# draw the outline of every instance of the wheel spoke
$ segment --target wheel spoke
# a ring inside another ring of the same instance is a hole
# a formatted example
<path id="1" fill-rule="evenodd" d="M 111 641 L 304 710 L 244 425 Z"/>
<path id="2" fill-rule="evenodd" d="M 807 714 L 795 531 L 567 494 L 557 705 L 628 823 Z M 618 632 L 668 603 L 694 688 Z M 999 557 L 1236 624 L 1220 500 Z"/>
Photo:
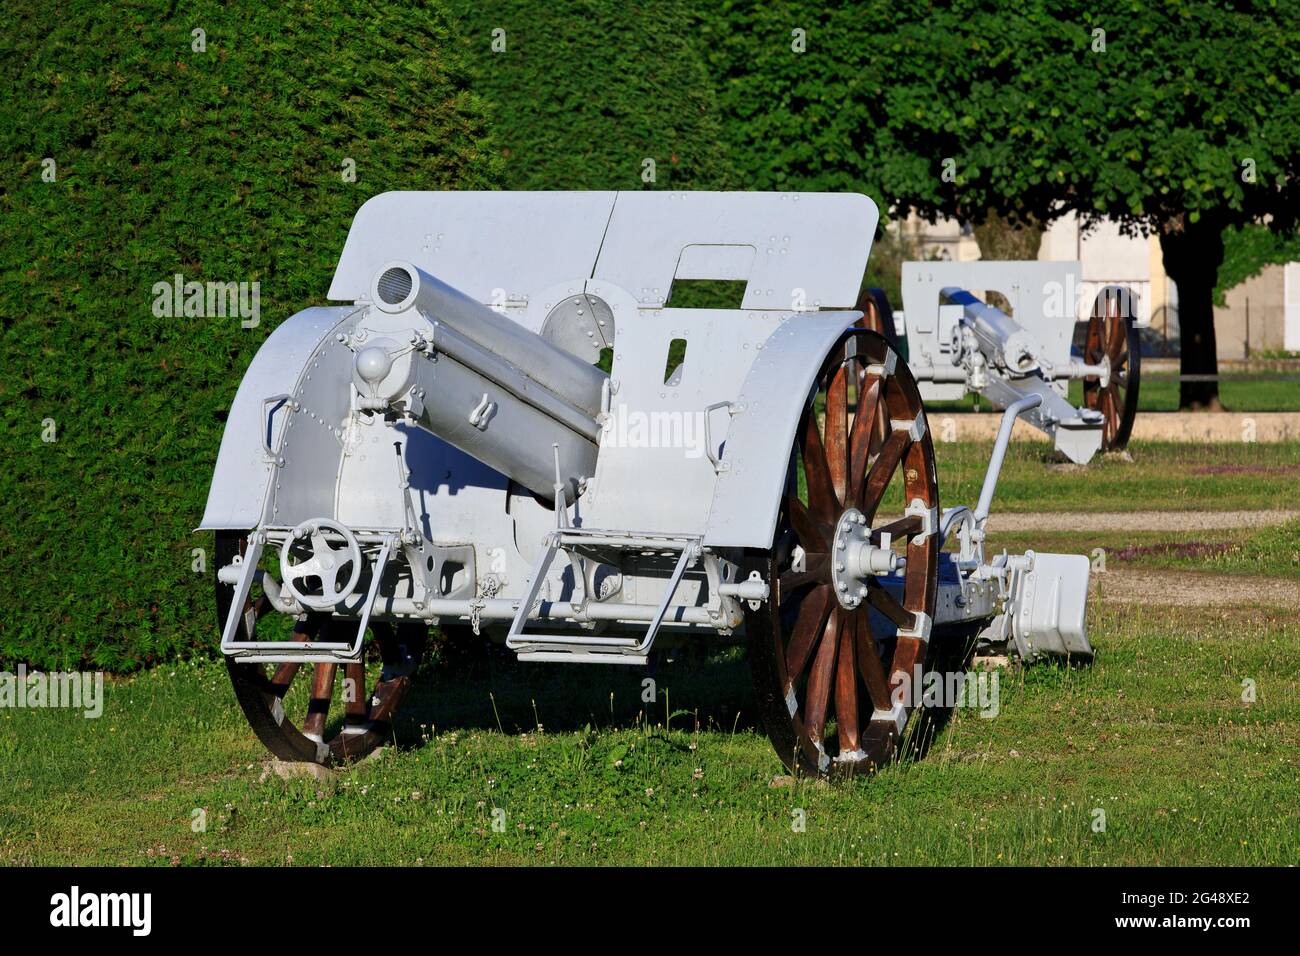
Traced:
<path id="1" fill-rule="evenodd" d="M 294 678 L 301 668 L 301 662 L 282 662 L 277 667 L 270 681 L 271 691 L 278 697 L 283 697 L 287 692 Z M 295 624 L 292 634 L 292 640 L 296 642 L 305 642 L 313 640 L 320 631 L 322 622 L 319 615 L 309 615 L 306 619 Z"/>
<path id="2" fill-rule="evenodd" d="M 294 678 L 302 666 L 300 662 L 282 662 L 277 667 L 270 681 L 270 690 L 278 697 L 283 697 L 287 692 Z"/>
<path id="3" fill-rule="evenodd" d="M 401 676 L 394 679 L 378 685 L 375 691 L 373 703 L 369 710 L 368 718 L 369 722 L 388 722 L 393 712 L 400 703 L 409 688 L 411 681 L 409 676 Z"/>
<path id="4" fill-rule="evenodd" d="M 847 618 L 842 611 L 837 610 L 836 614 L 839 619 L 839 643 L 835 685 L 835 709 L 840 755 L 860 753 L 858 684 L 855 648 L 857 627 L 852 617 Z"/>
<path id="5" fill-rule="evenodd" d="M 346 679 L 349 691 L 348 698 L 345 702 L 345 715 L 346 723 L 353 726 L 366 723 L 368 719 L 369 703 L 369 696 L 367 692 L 365 666 L 363 662 L 355 662 L 346 664 Z"/>
<path id="6" fill-rule="evenodd" d="M 807 595 L 801 606 L 786 653 L 786 682 L 785 691 L 789 692 L 805 668 L 816 642 L 822 635 L 834 600 L 829 585 L 823 585 Z"/>
<path id="7" fill-rule="evenodd" d="M 1125 324 L 1122 319 L 1114 319 L 1108 322 L 1110 335 L 1107 345 L 1106 354 L 1110 357 L 1112 364 L 1118 363 L 1127 340 Z"/>
<path id="8" fill-rule="evenodd" d="M 816 518 L 827 523 L 833 523 L 837 517 L 838 503 L 827 460 L 826 452 L 820 435 L 814 410 L 809 410 L 804 440 L 803 454 L 809 501 L 809 509 Z"/>
<path id="9" fill-rule="evenodd" d="M 1106 436 L 1108 444 L 1116 433 L 1119 413 L 1114 394 L 1112 389 L 1108 387 L 1103 391 L 1104 401 L 1104 408 L 1106 419 Z"/>
<path id="10" fill-rule="evenodd" d="M 889 710 L 891 705 L 888 687 L 879 653 L 870 628 L 870 615 L 864 612 L 856 615 L 857 619 L 856 636 L 856 660 L 863 682 L 866 687 L 874 709 Z"/>
<path id="11" fill-rule="evenodd" d="M 1088 364 L 1098 365 L 1105 353 L 1102 327 L 1105 321 L 1097 314 L 1094 306 L 1094 313 L 1088 322 L 1085 345 L 1085 359 Z"/>
<path id="12" fill-rule="evenodd" d="M 867 376 L 865 391 L 860 384 L 858 402 L 850 442 L 850 461 L 849 465 L 850 483 L 848 501 L 860 501 L 875 433 L 874 424 L 879 411 L 883 380 L 876 376 Z"/>
<path id="13" fill-rule="evenodd" d="M 901 629 L 913 626 L 915 622 L 915 616 L 913 612 L 908 610 L 886 589 L 881 586 L 873 579 L 867 581 L 867 601 Z"/>
<path id="14" fill-rule="evenodd" d="M 911 535 L 920 532 L 923 526 L 922 518 L 918 515 L 908 515 L 872 529 L 872 536 L 878 541 L 883 535 L 888 534 L 893 538 L 905 535 Z"/>
<path id="15" fill-rule="evenodd" d="M 805 552 L 828 552 L 830 545 L 830 529 L 819 522 L 810 514 L 806 506 L 795 496 L 788 496 L 787 501 L 787 509 L 791 524 Z"/>
<path id="16" fill-rule="evenodd" d="M 333 663 L 319 663 L 314 666 L 311 696 L 308 706 L 308 711 L 302 727 L 303 734 L 318 740 L 322 738 L 328 713 L 333 695 L 333 689 L 337 665 Z"/>
<path id="17" fill-rule="evenodd" d="M 824 553 L 806 554 L 805 568 L 801 571 L 790 570 L 780 575 L 778 581 L 779 595 L 778 600 L 782 600 L 799 588 L 811 583 L 822 582 L 827 578 L 826 567 L 830 556 Z"/>
<path id="18" fill-rule="evenodd" d="M 891 432 L 869 472 L 858 505 L 859 509 L 870 519 L 874 514 L 904 454 L 911 442 L 909 434 L 904 430 Z"/>
<path id="19" fill-rule="evenodd" d="M 924 642 L 916 638 L 902 637 L 897 639 L 893 657 L 889 666 L 889 684 L 891 695 L 896 693 L 905 685 L 912 694 L 905 694 L 902 699 L 905 705 L 910 707 L 915 698 L 911 696 L 920 692 L 920 688 L 910 686 L 914 679 L 914 666 L 923 654 L 926 646 Z"/>
<path id="20" fill-rule="evenodd" d="M 838 643 L 839 611 L 829 616 L 809 677 L 806 690 L 805 729 L 813 741 L 823 740 Z"/>
<path id="21" fill-rule="evenodd" d="M 848 366 L 846 362 L 837 368 L 827 389 L 825 427 L 825 448 L 830 479 L 838 501 L 843 502 L 845 498 L 846 479 L 848 472 Z"/>

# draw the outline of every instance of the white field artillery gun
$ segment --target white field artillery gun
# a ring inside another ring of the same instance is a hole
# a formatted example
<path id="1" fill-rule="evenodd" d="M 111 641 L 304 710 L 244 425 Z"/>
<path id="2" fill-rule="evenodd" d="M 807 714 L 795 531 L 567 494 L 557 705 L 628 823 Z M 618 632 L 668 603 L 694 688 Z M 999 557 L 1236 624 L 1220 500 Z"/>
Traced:
<path id="1" fill-rule="evenodd" d="M 1006 441 L 997 444 L 978 506 L 940 510 L 933 447 L 917 383 L 886 339 L 861 327 L 853 310 L 878 218 L 873 202 L 861 195 L 748 193 L 415 193 L 385 193 L 366 202 L 354 220 L 328 296 L 347 305 L 306 309 L 278 325 L 254 358 L 230 409 L 202 528 L 217 532 L 216 593 L 224 652 L 240 704 L 258 737 L 280 758 L 324 763 L 364 755 L 387 738 L 431 624 L 472 629 L 515 650 L 520 660 L 638 665 L 665 642 L 745 638 L 764 724 L 787 766 L 821 774 L 871 769 L 892 758 L 919 700 L 918 672 L 934 644 L 978 637 L 1013 642 L 1026 654 L 1092 655 L 1083 626 L 1089 563 L 1082 555 L 983 555 L 983 530 Z M 736 308 L 673 308 L 669 297 L 675 281 L 742 280 L 746 289 Z M 311 692 L 301 719 L 285 712 L 286 692 L 308 674 Z M 383 665 L 368 687 L 366 652 L 373 646 Z M 1039 399 L 1032 395 L 1007 413 L 1004 428 Z M 292 620 L 292 634 L 275 634 L 276 615 Z M 674 371 L 664 361 L 684 344 L 685 358 Z M 593 363 L 612 348 L 610 375 Z"/>
<path id="2" fill-rule="evenodd" d="M 1002 410 L 1029 394 L 1041 395 L 1041 404 L 1025 414 L 1025 419 L 1054 439 L 1056 449 L 1076 463 L 1087 463 L 1097 451 L 1121 450 L 1127 443 L 1137 410 L 1140 379 L 1139 317 L 1136 295 L 1125 286 L 1106 286 L 1095 294 L 1078 359 L 1070 354 L 1076 329 L 1077 301 L 1086 291 L 1079 262 L 1020 261 L 904 262 L 902 269 L 903 311 L 893 312 L 880 289 L 864 291 L 858 306 L 867 316 L 866 326 L 906 341 L 907 358 L 925 402 L 952 401 L 974 392 Z M 1083 381 L 1083 406 L 1075 407 L 1067 400 L 1070 380 Z M 1007 302 L 1011 314 L 987 302 L 991 291 Z"/>

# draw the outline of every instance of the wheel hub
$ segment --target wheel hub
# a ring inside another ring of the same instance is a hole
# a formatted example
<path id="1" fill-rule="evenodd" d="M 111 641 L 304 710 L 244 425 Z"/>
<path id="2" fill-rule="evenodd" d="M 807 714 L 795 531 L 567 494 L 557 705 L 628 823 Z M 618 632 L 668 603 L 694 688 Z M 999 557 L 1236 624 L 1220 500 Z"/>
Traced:
<path id="1" fill-rule="evenodd" d="M 881 574 L 891 574 L 901 566 L 903 559 L 890 548 L 891 543 L 889 534 L 881 535 L 879 544 L 872 541 L 872 532 L 863 513 L 854 507 L 844 511 L 836 525 L 831 566 L 831 576 L 835 595 L 841 606 L 849 610 L 857 609 L 867 597 L 866 579 Z"/>

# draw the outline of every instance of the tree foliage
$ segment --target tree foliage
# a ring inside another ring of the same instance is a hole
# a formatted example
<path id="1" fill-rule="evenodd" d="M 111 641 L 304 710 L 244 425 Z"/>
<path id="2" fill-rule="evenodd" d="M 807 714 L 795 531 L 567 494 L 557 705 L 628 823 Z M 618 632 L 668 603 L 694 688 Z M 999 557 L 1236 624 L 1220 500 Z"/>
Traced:
<path id="1" fill-rule="evenodd" d="M 730 138 L 744 177 L 774 188 L 859 189 L 902 211 L 969 218 L 988 208 L 1006 216 L 1048 219 L 1074 209 L 1087 221 L 1109 216 L 1129 230 L 1159 233 L 1169 273 L 1179 284 L 1184 331 L 1184 371 L 1214 370 L 1211 293 L 1222 254 L 1222 231 L 1231 225 L 1266 220 L 1279 231 L 1293 229 L 1300 193 L 1300 5 L 1269 0 L 1148 4 L 1119 0 L 960 0 L 946 7 L 870 2 L 846 8 L 815 8 L 795 3 L 727 4 L 701 17 L 702 45 L 719 88 Z M 1213 400 L 1213 386 L 1184 387 L 1184 402 Z M 792 52 L 792 30 L 806 30 L 806 52 Z"/>
<path id="2" fill-rule="evenodd" d="M 1218 271 L 1218 282 L 1215 289 L 1215 304 L 1221 306 L 1225 304 L 1227 291 L 1242 282 L 1258 274 L 1267 265 L 1300 261 L 1300 233 L 1281 233 L 1256 223 L 1229 228 L 1225 233 L 1225 249 L 1224 260 Z"/>

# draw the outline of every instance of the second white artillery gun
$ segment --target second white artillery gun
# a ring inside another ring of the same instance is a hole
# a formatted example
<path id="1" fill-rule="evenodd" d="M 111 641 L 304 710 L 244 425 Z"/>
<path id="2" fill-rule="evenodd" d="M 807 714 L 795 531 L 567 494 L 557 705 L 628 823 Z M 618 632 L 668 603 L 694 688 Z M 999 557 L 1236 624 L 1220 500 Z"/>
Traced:
<path id="1" fill-rule="evenodd" d="M 855 772 L 890 761 L 921 704 L 919 675 L 932 651 L 979 638 L 1013 643 L 1025 654 L 1091 655 L 1083 624 L 1089 565 L 1082 555 L 984 555 L 983 531 L 1006 441 L 997 443 L 978 506 L 940 509 L 933 445 L 916 381 L 886 339 L 860 327 L 855 301 L 878 219 L 874 203 L 860 195 L 748 193 L 490 193 L 386 193 L 367 202 L 355 219 L 328 295 L 347 304 L 306 309 L 278 325 L 246 371 L 228 417 L 202 527 L 217 533 L 216 601 L 224 651 L 238 699 L 257 736 L 279 758 L 325 763 L 362 756 L 389 738 L 431 624 L 464 629 L 505 644 L 523 661 L 643 666 L 656 647 L 704 639 L 746 640 L 762 719 L 783 762 L 810 773 Z M 675 283 L 702 279 L 744 282 L 744 294 L 728 308 L 674 308 Z M 292 634 L 267 627 L 278 615 L 292 622 Z M 595 364 L 612 349 L 609 375 Z"/>
<path id="2" fill-rule="evenodd" d="M 1021 261 L 905 262 L 902 268 L 903 311 L 892 313 L 880 290 L 868 290 L 858 304 L 868 317 L 868 326 L 906 341 L 907 359 L 926 402 L 952 401 L 974 392 L 1002 410 L 1028 395 L 1040 395 L 1041 403 L 1023 417 L 1053 439 L 1057 450 L 1076 463 L 1087 463 L 1097 451 L 1120 450 L 1127 444 L 1137 409 L 1140 375 L 1137 297 L 1127 287 L 1107 286 L 1095 294 L 1078 358 L 1072 355 L 1078 300 L 1085 290 L 1078 262 Z M 1082 380 L 1083 405 L 1076 408 L 1068 399 L 1070 380 Z M 1006 310 L 989 303 L 990 292 L 1002 297 Z"/>

